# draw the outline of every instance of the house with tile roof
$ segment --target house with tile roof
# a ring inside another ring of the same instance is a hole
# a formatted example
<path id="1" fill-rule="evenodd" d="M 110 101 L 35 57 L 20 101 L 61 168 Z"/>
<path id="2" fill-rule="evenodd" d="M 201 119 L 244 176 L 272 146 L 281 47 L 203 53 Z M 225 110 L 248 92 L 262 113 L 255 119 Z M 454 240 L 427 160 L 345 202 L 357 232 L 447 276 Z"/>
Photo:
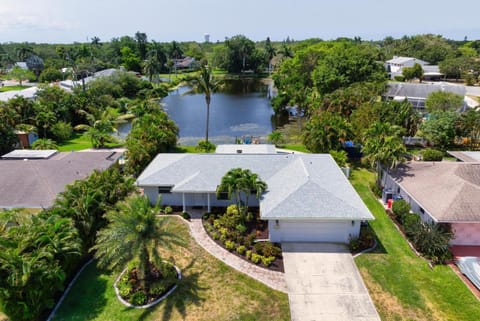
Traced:
<path id="1" fill-rule="evenodd" d="M 451 245 L 480 245 L 480 162 L 476 161 L 470 162 L 459 162 L 443 161 L 441 162 L 410 162 L 399 166 L 394 170 L 387 170 L 383 171 L 382 183 L 385 193 L 395 194 L 400 196 L 410 204 L 413 212 L 418 214 L 422 220 L 438 223 L 449 223 L 455 236 L 451 241 Z"/>
<path id="2" fill-rule="evenodd" d="M 236 153 L 234 154 L 159 154 L 137 179 L 136 184 L 142 188 L 153 204 L 161 197 L 162 205 L 181 206 L 185 212 L 191 207 L 201 207 L 208 213 L 213 206 L 227 207 L 232 201 L 217 197 L 216 191 L 225 173 L 234 168 L 249 169 L 268 184 L 268 189 L 259 200 L 252 201 L 252 206 L 259 206 L 260 218 L 268 221 L 270 240 L 274 242 L 333 242 L 348 243 L 351 237 L 358 237 L 362 221 L 373 220 L 374 218 L 331 156 L 327 154 L 260 154 Z"/>

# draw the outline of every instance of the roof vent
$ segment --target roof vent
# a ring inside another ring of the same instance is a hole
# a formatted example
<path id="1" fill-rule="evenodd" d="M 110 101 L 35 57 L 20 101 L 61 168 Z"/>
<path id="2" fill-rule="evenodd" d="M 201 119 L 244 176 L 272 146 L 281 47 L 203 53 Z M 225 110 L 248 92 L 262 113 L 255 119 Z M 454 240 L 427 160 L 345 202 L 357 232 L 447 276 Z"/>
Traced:
<path id="1" fill-rule="evenodd" d="M 243 153 L 242 152 L 242 151 L 243 150 L 239 149 L 235 151 L 239 154 Z"/>

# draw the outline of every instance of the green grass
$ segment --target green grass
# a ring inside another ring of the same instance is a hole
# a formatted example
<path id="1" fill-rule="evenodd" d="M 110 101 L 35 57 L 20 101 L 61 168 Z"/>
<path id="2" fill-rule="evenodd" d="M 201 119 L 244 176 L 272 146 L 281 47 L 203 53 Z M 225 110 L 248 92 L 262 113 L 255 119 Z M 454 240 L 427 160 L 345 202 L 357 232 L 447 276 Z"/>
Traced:
<path id="1" fill-rule="evenodd" d="M 307 153 L 312 153 L 302 144 L 286 144 L 281 146 L 282 149 L 286 149 L 296 151 Z"/>
<path id="2" fill-rule="evenodd" d="M 29 88 L 29 86 L 25 86 L 15 85 L 13 86 L 6 86 L 0 87 L 0 92 L 5 92 L 9 91 L 20 90 L 24 89 Z"/>
<path id="3" fill-rule="evenodd" d="M 163 218 L 169 220 L 168 230 L 182 237 L 187 242 L 188 246 L 184 248 L 175 248 L 169 251 L 162 251 L 163 258 L 174 261 L 177 266 L 182 270 L 183 277 L 177 289 L 166 299 L 151 309 L 134 309 L 123 306 L 117 299 L 114 293 L 113 283 L 118 273 L 109 273 L 99 270 L 93 263 L 84 271 L 59 309 L 54 319 L 55 321 L 64 320 L 114 320 L 118 321 L 127 320 L 231 320 L 290 320 L 289 304 L 287 295 L 271 289 L 229 267 L 203 250 L 190 236 L 188 227 L 179 217 L 170 216 Z"/>
<path id="4" fill-rule="evenodd" d="M 93 148 L 91 141 L 84 133 L 74 133 L 71 139 L 61 143 L 58 143 L 58 150 L 62 152 L 73 151 L 78 151 L 86 149 Z M 107 143 L 105 147 L 109 148 L 121 147 L 124 146 L 120 143 Z"/>
<path id="5" fill-rule="evenodd" d="M 64 151 L 77 151 L 86 149 L 91 148 L 93 147 L 91 142 L 90 140 L 85 134 L 75 133 L 72 137 L 71 139 L 62 143 L 58 143 L 58 150 L 63 152 Z"/>
<path id="6" fill-rule="evenodd" d="M 367 286 L 382 320 L 478 320 L 480 315 L 480 303 L 470 291 L 448 266 L 437 266 L 430 270 L 425 260 L 416 256 L 409 247 L 388 216 L 369 188 L 369 184 L 374 181 L 374 174 L 364 169 L 354 169 L 352 177 L 352 183 L 376 219 L 370 223 L 379 240 L 379 247 L 372 253 L 362 255 L 356 258 L 356 263 Z"/>

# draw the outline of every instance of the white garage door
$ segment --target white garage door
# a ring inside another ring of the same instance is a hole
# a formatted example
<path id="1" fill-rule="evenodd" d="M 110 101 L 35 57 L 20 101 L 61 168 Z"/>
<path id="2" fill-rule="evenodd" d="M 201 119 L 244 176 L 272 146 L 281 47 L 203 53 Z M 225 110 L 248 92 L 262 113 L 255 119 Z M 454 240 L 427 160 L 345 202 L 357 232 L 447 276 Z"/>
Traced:
<path id="1" fill-rule="evenodd" d="M 349 233 L 354 233 L 351 228 L 356 229 L 352 225 L 350 221 L 334 222 L 303 222 L 281 221 L 279 223 L 279 227 L 278 231 L 281 238 L 281 242 L 332 242 L 349 243 Z M 357 222 L 355 222 L 357 227 L 358 228 Z"/>

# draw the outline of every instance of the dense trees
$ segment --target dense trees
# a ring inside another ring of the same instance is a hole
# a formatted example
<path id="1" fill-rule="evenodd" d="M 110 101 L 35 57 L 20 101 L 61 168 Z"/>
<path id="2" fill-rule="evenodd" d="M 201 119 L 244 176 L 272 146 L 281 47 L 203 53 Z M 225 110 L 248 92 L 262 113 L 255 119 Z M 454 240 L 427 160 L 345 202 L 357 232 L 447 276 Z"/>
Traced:
<path id="1" fill-rule="evenodd" d="M 430 94 L 427 98 L 425 102 L 426 109 L 431 113 L 437 111 L 457 111 L 461 110 L 464 105 L 464 101 L 462 96 L 451 92 L 443 91 L 438 91 Z"/>

